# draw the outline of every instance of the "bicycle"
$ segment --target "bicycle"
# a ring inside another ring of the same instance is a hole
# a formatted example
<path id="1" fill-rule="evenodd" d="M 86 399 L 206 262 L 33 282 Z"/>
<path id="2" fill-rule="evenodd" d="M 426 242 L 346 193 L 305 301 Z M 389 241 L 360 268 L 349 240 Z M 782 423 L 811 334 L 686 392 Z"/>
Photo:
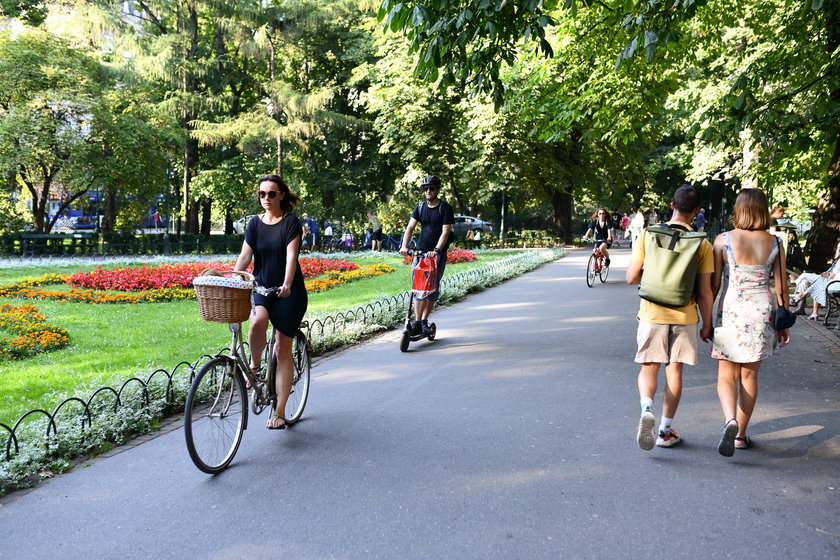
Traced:
<path id="1" fill-rule="evenodd" d="M 588 287 L 593 287 L 597 275 L 600 279 L 601 283 L 605 283 L 609 273 L 609 267 L 605 262 L 603 255 L 594 249 L 589 258 L 586 274 L 586 282 Z"/>
<path id="2" fill-rule="evenodd" d="M 217 474 L 229 466 L 237 451 L 248 423 L 248 409 L 258 416 L 267 408 L 274 410 L 277 400 L 275 389 L 277 365 L 274 349 L 277 333 L 273 327 L 263 355 L 263 366 L 255 373 L 249 366 L 250 358 L 244 347 L 241 322 L 245 320 L 242 316 L 224 316 L 207 319 L 202 308 L 202 317 L 213 322 L 228 322 L 232 334 L 229 348 L 212 359 L 199 370 L 192 382 L 187 397 L 184 415 L 185 438 L 189 454 L 196 467 L 209 474 Z M 291 427 L 301 419 L 309 395 L 311 368 L 311 342 L 304 332 L 309 323 L 302 321 L 292 343 L 292 358 L 294 369 L 291 389 L 285 410 L 286 424 Z M 279 288 L 255 288 L 258 293 L 275 293 Z"/>

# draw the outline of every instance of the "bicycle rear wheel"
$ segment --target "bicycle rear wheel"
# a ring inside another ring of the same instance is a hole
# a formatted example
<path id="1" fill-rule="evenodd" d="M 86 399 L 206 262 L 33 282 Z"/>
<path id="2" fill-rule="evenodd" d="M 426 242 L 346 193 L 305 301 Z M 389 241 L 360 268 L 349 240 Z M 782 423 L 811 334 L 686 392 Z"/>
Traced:
<path id="1" fill-rule="evenodd" d="M 595 254 L 591 254 L 589 259 L 587 267 L 586 276 L 586 282 L 588 287 L 593 287 L 596 275 L 596 269 L 595 271 L 596 262 L 596 258 Z"/>
<path id="2" fill-rule="evenodd" d="M 285 417 L 290 425 L 300 420 L 307 402 L 310 386 L 311 359 L 308 340 L 305 334 L 299 330 L 294 338 L 292 348 L 292 359 L 294 367 L 294 373 L 291 390 L 286 404 Z"/>
<path id="3" fill-rule="evenodd" d="M 192 383 L 186 401 L 184 420 L 186 443 L 190 456 L 197 468 L 206 473 L 215 474 L 222 471 L 229 465 L 236 453 L 241 442 L 245 426 L 247 411 L 247 395 L 242 375 L 234 361 L 227 357 L 217 357 L 202 367 Z"/>

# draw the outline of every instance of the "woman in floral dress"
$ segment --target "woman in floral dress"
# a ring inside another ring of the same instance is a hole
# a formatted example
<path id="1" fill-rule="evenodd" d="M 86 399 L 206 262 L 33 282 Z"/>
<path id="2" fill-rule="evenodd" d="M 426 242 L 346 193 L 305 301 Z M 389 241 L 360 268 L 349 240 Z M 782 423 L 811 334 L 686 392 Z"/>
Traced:
<path id="1" fill-rule="evenodd" d="M 712 279 L 712 292 L 717 293 L 723 283 L 725 287 L 719 299 L 712 352 L 712 357 L 719 360 L 718 381 L 717 388 L 726 423 L 718 450 L 723 456 L 732 456 L 735 449 L 748 449 L 752 443 L 746 432 L 755 405 L 758 390 L 757 377 L 761 361 L 773 354 L 775 347 L 788 345 L 790 338 L 789 329 L 776 331 L 772 325 L 776 303 L 775 293 L 786 294 L 785 275 L 773 274 L 781 261 L 781 269 L 786 270 L 784 251 L 780 253 L 776 237 L 766 232 L 769 221 L 767 198 L 761 189 L 743 189 L 736 199 L 732 223 L 735 229 L 717 236 L 714 246 L 715 270 Z M 782 299 L 787 308 L 788 303 L 786 295 Z M 774 279 L 775 291 L 771 283 Z"/>

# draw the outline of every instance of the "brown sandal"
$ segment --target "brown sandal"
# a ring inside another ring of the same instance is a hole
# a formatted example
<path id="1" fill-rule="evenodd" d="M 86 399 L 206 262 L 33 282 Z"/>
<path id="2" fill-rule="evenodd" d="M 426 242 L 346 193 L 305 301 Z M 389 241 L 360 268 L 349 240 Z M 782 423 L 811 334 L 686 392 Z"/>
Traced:
<path id="1" fill-rule="evenodd" d="M 271 430 L 284 430 L 287 426 L 287 421 L 282 415 L 274 414 L 269 420 L 266 427 Z M 273 424 L 279 420 L 284 423 L 278 426 Z"/>

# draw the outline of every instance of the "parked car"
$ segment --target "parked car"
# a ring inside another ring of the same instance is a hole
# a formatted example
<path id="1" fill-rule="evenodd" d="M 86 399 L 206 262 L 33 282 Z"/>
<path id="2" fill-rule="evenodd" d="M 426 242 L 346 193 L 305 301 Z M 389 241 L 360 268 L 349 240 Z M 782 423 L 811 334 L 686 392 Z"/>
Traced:
<path id="1" fill-rule="evenodd" d="M 485 233 L 489 233 L 493 231 L 493 226 L 492 222 L 487 222 L 475 217 L 460 215 L 455 215 L 454 217 L 455 221 L 453 229 L 455 236 L 466 236 L 471 230 L 474 234 L 478 232 Z"/>
<path id="2" fill-rule="evenodd" d="M 233 222 L 233 230 L 235 234 L 244 234 L 248 223 L 253 216 L 254 215 L 248 215 Z"/>

